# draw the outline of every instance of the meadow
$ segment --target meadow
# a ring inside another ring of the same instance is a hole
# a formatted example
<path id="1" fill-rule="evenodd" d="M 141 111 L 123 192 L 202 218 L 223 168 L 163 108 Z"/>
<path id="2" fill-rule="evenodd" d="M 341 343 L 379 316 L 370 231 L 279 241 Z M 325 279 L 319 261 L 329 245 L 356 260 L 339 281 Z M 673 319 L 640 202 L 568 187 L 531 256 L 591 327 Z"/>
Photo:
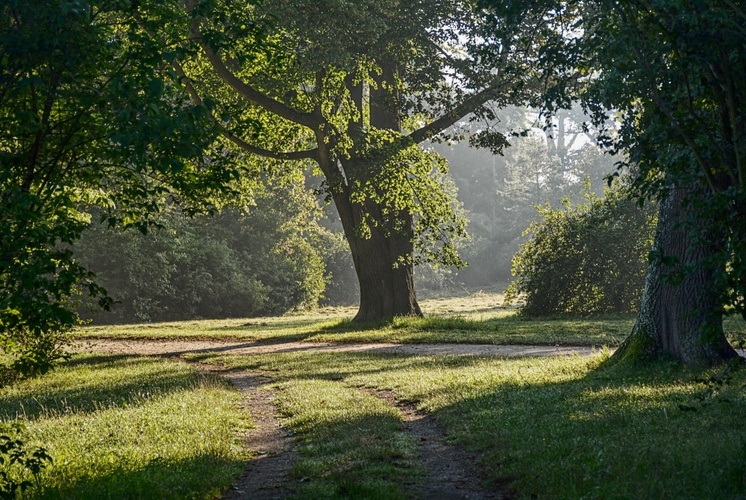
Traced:
<path id="1" fill-rule="evenodd" d="M 429 480 L 418 453 L 419 440 L 402 427 L 402 404 L 436 423 L 447 443 L 471 452 L 486 490 L 517 498 L 740 498 L 746 491 L 746 370 L 736 365 L 704 371 L 685 368 L 671 361 L 625 367 L 610 362 L 610 354 L 634 322 L 632 317 L 536 320 L 523 318 L 497 303 L 498 297 L 484 294 L 474 297 L 424 302 L 432 315 L 424 319 L 400 319 L 389 325 L 357 329 L 345 319 L 352 310 L 325 310 L 279 317 L 144 325 L 95 326 L 79 332 L 80 338 L 204 338 L 226 340 L 290 340 L 338 342 L 461 342 L 599 345 L 594 355 L 512 358 L 447 355 L 408 355 L 367 352 L 290 352 L 255 355 L 192 353 L 168 359 L 117 354 L 77 354 L 48 375 L 0 387 L 0 419 L 25 423 L 28 446 L 44 446 L 55 461 L 42 471 L 26 498 L 217 498 L 227 491 L 253 455 L 242 446 L 242 437 L 252 429 L 251 407 L 243 408 L 240 393 L 223 378 L 199 368 L 206 364 L 261 375 L 300 451 L 287 480 L 296 498 L 411 498 L 411 484 Z M 741 336 L 741 324 L 728 322 L 734 336 Z M 10 470 L 19 478 L 24 471 Z"/>

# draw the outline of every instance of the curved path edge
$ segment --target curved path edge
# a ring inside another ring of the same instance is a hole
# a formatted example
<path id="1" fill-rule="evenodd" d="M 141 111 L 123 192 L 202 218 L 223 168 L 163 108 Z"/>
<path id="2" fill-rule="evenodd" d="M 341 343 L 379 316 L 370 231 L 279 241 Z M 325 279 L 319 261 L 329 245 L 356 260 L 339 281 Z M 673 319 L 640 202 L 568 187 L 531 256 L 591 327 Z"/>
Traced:
<path id="1" fill-rule="evenodd" d="M 294 341 L 284 342 L 256 341 L 252 342 L 179 339 L 168 340 L 91 338 L 76 341 L 74 345 L 77 350 L 114 353 L 171 356 L 178 356 L 189 353 L 220 353 L 242 355 L 255 355 L 277 353 L 306 352 L 353 352 L 382 354 L 429 355 L 462 355 L 512 357 L 570 355 L 589 355 L 599 350 L 595 347 L 585 346 L 494 345 L 484 344 L 405 344 L 383 343 L 325 343 Z"/>

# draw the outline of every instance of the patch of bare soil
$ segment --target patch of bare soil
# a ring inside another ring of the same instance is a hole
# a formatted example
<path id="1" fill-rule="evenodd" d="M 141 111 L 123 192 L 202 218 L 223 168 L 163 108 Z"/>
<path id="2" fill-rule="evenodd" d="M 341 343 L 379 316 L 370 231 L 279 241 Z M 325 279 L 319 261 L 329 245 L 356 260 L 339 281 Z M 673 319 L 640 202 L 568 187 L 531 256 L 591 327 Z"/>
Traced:
<path id="1" fill-rule="evenodd" d="M 232 382 L 244 394 L 244 407 L 251 417 L 254 426 L 244 438 L 244 442 L 252 457 L 245 470 L 230 490 L 223 496 L 223 500 L 252 499 L 260 500 L 285 499 L 292 495 L 290 475 L 291 467 L 297 456 L 295 444 L 287 430 L 283 428 L 274 400 L 276 391 L 271 387 L 273 379 L 243 371 L 227 371 L 213 365 L 197 364 L 200 368 L 219 374 Z"/>
<path id="2" fill-rule="evenodd" d="M 473 500 L 510 498 L 509 493 L 499 488 L 485 488 L 486 475 L 477 462 L 477 455 L 447 443 L 444 436 L 431 415 L 420 412 L 413 405 L 399 400 L 389 391 L 374 389 L 365 389 L 371 394 L 397 407 L 401 413 L 404 430 L 414 436 L 418 443 L 418 460 L 425 472 L 425 477 L 418 481 L 413 481 L 405 485 L 409 493 L 415 498 L 446 500 Z"/>

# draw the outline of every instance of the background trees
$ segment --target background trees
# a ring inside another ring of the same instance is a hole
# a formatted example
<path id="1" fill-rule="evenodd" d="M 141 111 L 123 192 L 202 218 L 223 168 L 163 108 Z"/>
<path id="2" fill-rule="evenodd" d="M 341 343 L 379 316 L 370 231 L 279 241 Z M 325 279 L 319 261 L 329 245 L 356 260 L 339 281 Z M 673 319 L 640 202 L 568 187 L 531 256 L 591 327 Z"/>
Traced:
<path id="1" fill-rule="evenodd" d="M 465 141 L 449 145 L 436 143 L 435 149 L 449 161 L 450 174 L 458 188 L 468 221 L 467 230 L 471 241 L 460 250 L 468 266 L 453 273 L 452 281 L 471 289 L 506 286 L 511 278 L 511 260 L 527 237 L 523 235 L 527 227 L 540 218 L 536 206 L 559 208 L 564 198 L 576 203 L 583 203 L 583 192 L 588 190 L 601 196 L 606 182 L 603 177 L 615 171 L 614 158 L 603 153 L 582 129 L 583 115 L 576 110 L 562 114 L 557 124 L 564 123 L 553 130 L 542 130 L 537 124 L 537 111 L 524 108 L 510 108 L 498 114 L 500 130 L 507 134 L 525 132 L 523 136 L 510 137 L 510 147 L 505 148 L 501 155 L 495 155 L 488 150 L 471 148 Z"/>
<path id="2" fill-rule="evenodd" d="M 158 321 L 198 318 L 217 318 L 280 314 L 293 309 L 316 306 L 327 286 L 326 257 L 345 250 L 331 233 L 318 225 L 320 211 L 311 194 L 297 182 L 270 186 L 254 193 L 252 205 L 245 210 L 227 207 L 216 215 L 188 217 L 177 208 L 170 209 L 159 221 L 161 228 L 145 234 L 123 230 L 113 230 L 102 224 L 94 224 L 74 247 L 75 257 L 87 268 L 96 273 L 97 281 L 115 302 L 109 312 L 93 315 L 98 322 L 116 321 L 121 322 Z"/>

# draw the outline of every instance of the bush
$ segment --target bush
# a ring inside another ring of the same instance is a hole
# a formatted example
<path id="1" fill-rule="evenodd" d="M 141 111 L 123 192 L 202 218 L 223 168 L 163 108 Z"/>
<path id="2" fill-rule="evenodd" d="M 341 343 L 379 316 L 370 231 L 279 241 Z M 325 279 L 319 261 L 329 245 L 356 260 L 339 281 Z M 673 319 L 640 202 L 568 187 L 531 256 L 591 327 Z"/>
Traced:
<path id="1" fill-rule="evenodd" d="M 507 302 L 521 294 L 526 300 L 520 311 L 527 315 L 559 315 L 566 314 L 583 315 L 603 313 L 634 312 L 640 303 L 647 267 L 647 257 L 651 249 L 656 219 L 655 207 L 649 204 L 642 208 L 628 198 L 624 190 L 608 191 L 604 199 L 588 194 L 586 203 L 573 207 L 566 203 L 563 209 L 539 208 L 541 220 L 530 225 L 524 234 L 531 235 L 530 240 L 523 244 L 513 260 L 512 272 L 518 278 L 510 285 L 506 294 Z"/>
<path id="2" fill-rule="evenodd" d="M 38 477 L 42 469 L 52 462 L 52 458 L 48 454 L 46 449 L 40 447 L 30 448 L 25 444 L 26 434 L 25 426 L 19 422 L 7 423 L 0 422 L 0 499 L 15 499 L 26 490 L 34 485 L 31 478 L 38 481 Z"/>

